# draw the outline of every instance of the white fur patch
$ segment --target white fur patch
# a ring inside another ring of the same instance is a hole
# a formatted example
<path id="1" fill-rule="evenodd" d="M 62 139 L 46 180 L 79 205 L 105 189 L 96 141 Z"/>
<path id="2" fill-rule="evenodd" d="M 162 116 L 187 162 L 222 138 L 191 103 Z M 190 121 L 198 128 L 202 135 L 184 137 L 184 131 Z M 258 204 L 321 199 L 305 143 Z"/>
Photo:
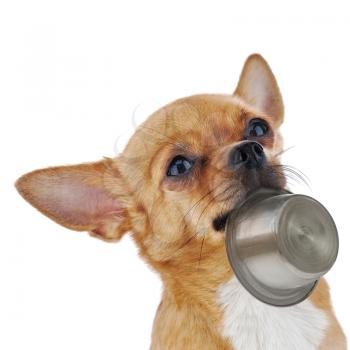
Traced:
<path id="1" fill-rule="evenodd" d="M 326 329 L 328 325 L 328 319 L 325 311 L 316 308 L 308 299 L 296 305 L 288 307 L 275 307 L 262 303 L 251 295 L 242 287 L 237 278 L 233 277 L 229 282 L 221 286 L 218 293 L 219 303 L 223 308 L 224 312 L 223 336 L 230 340 L 235 350 L 295 350 L 316 350 L 320 344 L 325 334 Z"/>

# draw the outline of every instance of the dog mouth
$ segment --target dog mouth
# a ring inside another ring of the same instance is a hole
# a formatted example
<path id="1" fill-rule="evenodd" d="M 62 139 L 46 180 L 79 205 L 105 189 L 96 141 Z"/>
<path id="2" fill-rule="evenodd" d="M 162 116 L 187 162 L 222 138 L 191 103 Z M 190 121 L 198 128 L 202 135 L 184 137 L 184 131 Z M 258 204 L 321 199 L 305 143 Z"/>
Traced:
<path id="1" fill-rule="evenodd" d="M 220 232 L 224 232 L 227 220 L 230 213 L 239 207 L 245 200 L 248 197 L 253 193 L 260 189 L 265 188 L 280 190 L 284 189 L 286 184 L 284 176 L 279 175 L 281 174 L 276 175 L 270 171 L 269 167 L 266 167 L 260 174 L 254 173 L 253 176 L 246 176 L 249 174 L 242 174 L 241 189 L 238 194 L 236 194 L 235 198 L 232 198 L 232 204 L 231 208 L 215 217 L 212 221 L 212 226 L 215 231 Z"/>
<path id="2" fill-rule="evenodd" d="M 228 218 L 229 214 L 231 211 L 229 211 L 225 213 L 220 215 L 214 219 L 212 224 L 215 231 L 222 232 L 225 230 L 226 223 Z"/>
<path id="3" fill-rule="evenodd" d="M 231 212 L 240 207 L 240 206 L 250 194 L 259 189 L 257 187 L 256 189 L 248 191 L 247 192 L 246 190 L 244 195 L 239 196 L 239 198 L 235 198 L 235 204 L 233 204 L 231 208 L 215 217 L 212 222 L 212 225 L 215 231 L 220 232 L 224 232 L 227 220 Z"/>

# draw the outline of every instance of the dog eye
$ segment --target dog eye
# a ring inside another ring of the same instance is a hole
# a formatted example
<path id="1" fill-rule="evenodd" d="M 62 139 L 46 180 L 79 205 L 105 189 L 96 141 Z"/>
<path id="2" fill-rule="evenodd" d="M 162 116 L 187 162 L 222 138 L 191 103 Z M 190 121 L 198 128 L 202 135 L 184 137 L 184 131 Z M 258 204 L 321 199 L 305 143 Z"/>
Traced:
<path id="1" fill-rule="evenodd" d="M 267 122 L 261 119 L 252 119 L 249 123 L 248 127 L 245 134 L 246 137 L 261 137 L 267 134 L 267 133 L 269 129 Z"/>
<path id="2" fill-rule="evenodd" d="M 171 162 L 168 168 L 167 172 L 167 176 L 178 176 L 187 174 L 192 168 L 195 162 L 183 156 L 176 156 Z"/>

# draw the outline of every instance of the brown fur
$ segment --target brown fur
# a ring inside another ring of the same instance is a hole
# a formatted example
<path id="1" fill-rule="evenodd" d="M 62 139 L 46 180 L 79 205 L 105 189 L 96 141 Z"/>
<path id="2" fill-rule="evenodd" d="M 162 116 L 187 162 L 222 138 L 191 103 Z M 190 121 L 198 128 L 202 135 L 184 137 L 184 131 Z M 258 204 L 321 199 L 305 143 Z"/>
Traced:
<path id="1" fill-rule="evenodd" d="M 252 55 L 246 62 L 235 95 L 198 95 L 178 100 L 154 113 L 147 121 L 138 128 L 122 154 L 114 159 L 105 159 L 96 163 L 39 170 L 25 175 L 18 180 L 17 187 L 24 198 L 46 215 L 64 226 L 77 230 L 87 230 L 94 236 L 107 240 L 119 240 L 124 233 L 129 231 L 140 250 L 140 254 L 160 275 L 164 285 L 163 297 L 158 309 L 154 324 L 151 350 L 163 349 L 232 349 L 231 345 L 220 334 L 223 313 L 216 300 L 218 288 L 233 275 L 226 257 L 223 233 L 214 231 L 212 223 L 214 218 L 232 208 L 251 190 L 260 187 L 285 187 L 284 174 L 278 170 L 279 159 L 277 155 L 282 149 L 282 140 L 278 129 L 283 120 L 283 103 L 276 81 L 266 62 L 258 55 Z M 258 141 L 263 145 L 268 158 L 269 169 L 257 181 L 250 181 L 248 174 L 234 174 L 227 166 L 228 152 L 240 142 L 248 120 L 256 117 L 264 119 L 270 124 L 269 135 Z M 326 337 L 320 349 L 330 349 L 336 342 L 340 349 L 345 349 L 345 337 L 333 313 L 326 282 L 322 279 L 315 291 L 309 298 L 316 307 L 326 310 L 332 321 Z M 170 160 L 178 154 L 193 156 L 198 160 L 190 175 L 179 179 L 170 178 L 165 175 Z M 264 87 L 263 91 L 256 88 L 255 79 L 262 79 Z M 79 206 L 80 201 L 88 204 Z M 68 211 L 65 207 L 69 199 Z"/>

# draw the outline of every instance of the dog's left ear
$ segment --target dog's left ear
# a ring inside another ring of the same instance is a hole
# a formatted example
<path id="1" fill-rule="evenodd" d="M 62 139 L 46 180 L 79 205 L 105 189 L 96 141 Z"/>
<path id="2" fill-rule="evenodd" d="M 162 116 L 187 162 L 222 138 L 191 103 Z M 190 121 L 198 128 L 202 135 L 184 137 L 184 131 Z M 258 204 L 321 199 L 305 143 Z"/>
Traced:
<path id="1" fill-rule="evenodd" d="M 127 210 L 128 196 L 126 186 L 112 159 L 105 159 L 98 162 L 69 166 L 53 167 L 34 171 L 24 175 L 17 180 L 16 187 L 20 194 L 32 205 L 41 212 L 56 222 L 70 229 L 78 231 L 88 231 L 94 236 L 106 240 L 118 240 L 127 231 L 131 229 L 129 222 Z"/>
<path id="2" fill-rule="evenodd" d="M 254 54 L 249 56 L 244 65 L 237 88 L 234 93 L 256 109 L 267 115 L 274 117 L 278 125 L 282 123 L 284 114 L 284 110 L 282 98 L 277 82 L 268 64 L 262 56 L 258 54 Z"/>

